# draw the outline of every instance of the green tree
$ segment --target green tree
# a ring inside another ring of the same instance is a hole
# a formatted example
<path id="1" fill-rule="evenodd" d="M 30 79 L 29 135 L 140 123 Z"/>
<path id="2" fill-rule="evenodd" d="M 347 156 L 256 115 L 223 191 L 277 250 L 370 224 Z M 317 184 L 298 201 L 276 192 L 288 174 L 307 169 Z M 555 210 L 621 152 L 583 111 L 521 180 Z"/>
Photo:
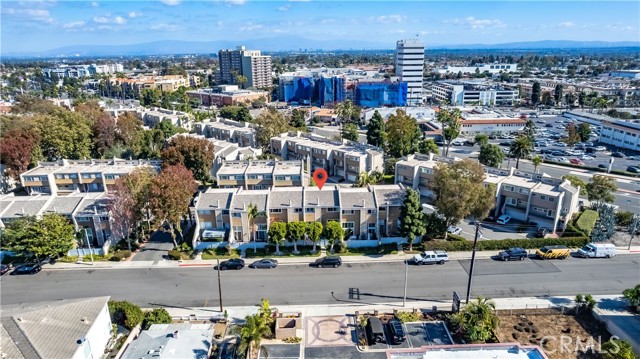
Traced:
<path id="1" fill-rule="evenodd" d="M 600 352 L 602 359 L 637 359 L 636 355 L 631 344 L 626 340 L 612 338 L 606 342 L 602 344 Z"/>
<path id="2" fill-rule="evenodd" d="M 62 159 L 86 159 L 91 157 L 92 133 L 91 122 L 83 115 L 60 109 L 51 115 L 43 115 L 36 117 L 36 123 L 38 124 L 40 136 L 40 147 L 47 160 L 52 161 Z"/>
<path id="3" fill-rule="evenodd" d="M 151 209 L 150 205 L 151 195 L 151 188 L 153 179 L 156 174 L 155 171 L 149 168 L 139 168 L 120 178 L 126 188 L 127 195 L 132 196 L 135 200 L 131 213 L 136 235 L 136 240 L 138 240 L 138 235 L 140 225 L 144 218 L 149 222 L 151 217 Z M 150 230 L 150 222 L 149 224 L 148 230 Z"/>
<path id="4" fill-rule="evenodd" d="M 535 140 L 536 132 L 535 134 L 536 126 L 532 119 L 528 119 L 524 127 L 523 132 L 524 136 L 526 136 L 529 140 L 532 144 Z"/>
<path id="5" fill-rule="evenodd" d="M 376 110 L 373 115 L 367 127 L 367 143 L 371 145 L 376 146 L 381 148 L 385 148 L 387 139 L 386 126 L 384 120 L 378 111 Z"/>
<path id="6" fill-rule="evenodd" d="M 608 176 L 602 175 L 594 175 L 591 180 L 586 186 L 587 196 L 590 201 L 611 203 L 615 201 L 615 197 L 612 193 L 618 190 L 617 189 L 614 178 Z"/>
<path id="7" fill-rule="evenodd" d="M 579 93 L 578 98 L 578 102 L 579 106 L 583 109 L 587 101 L 587 94 L 583 91 Z"/>
<path id="8" fill-rule="evenodd" d="M 572 109 L 576 100 L 576 97 L 574 93 L 568 93 L 564 96 L 565 98 L 565 102 L 568 108 Z"/>
<path id="9" fill-rule="evenodd" d="M 553 103 L 553 99 L 551 93 L 548 91 L 546 91 L 542 93 L 542 96 L 541 101 L 544 106 L 551 106 L 555 103 Z"/>
<path id="10" fill-rule="evenodd" d="M 630 305 L 634 307 L 636 307 L 636 311 L 640 313 L 640 283 L 633 288 L 629 288 L 624 290 L 623 293 L 623 297 L 627 300 L 628 300 Z"/>
<path id="11" fill-rule="evenodd" d="M 153 106 L 158 104 L 161 95 L 159 90 L 155 89 L 145 89 L 141 92 L 140 101 L 143 106 Z"/>
<path id="12" fill-rule="evenodd" d="M 247 216 L 248 214 L 249 225 L 251 229 L 252 235 L 252 239 L 254 243 L 254 253 L 258 252 L 257 251 L 256 238 L 256 233 L 257 229 L 255 227 L 255 219 L 258 217 L 263 217 L 267 214 L 263 211 L 259 211 L 256 205 L 252 203 L 250 203 L 247 207 Z"/>
<path id="13" fill-rule="evenodd" d="M 400 224 L 399 229 L 402 236 L 406 238 L 409 245 L 409 251 L 413 251 L 413 243 L 417 237 L 419 237 L 425 234 L 425 220 L 420 201 L 419 193 L 411 188 L 407 188 L 403 202 L 400 211 Z"/>
<path id="14" fill-rule="evenodd" d="M 342 126 L 341 133 L 341 137 L 348 140 L 357 142 L 359 134 L 357 125 L 353 123 L 346 123 Z"/>
<path id="15" fill-rule="evenodd" d="M 351 122 L 358 123 L 360 120 L 361 109 L 357 106 L 355 106 L 351 100 L 347 100 L 338 104 L 335 108 L 335 114 L 341 118 L 342 122 Z"/>
<path id="16" fill-rule="evenodd" d="M 172 324 L 172 318 L 166 309 L 162 308 L 155 308 L 151 310 L 144 313 L 144 319 L 143 330 L 147 330 L 154 324 Z"/>
<path id="17" fill-rule="evenodd" d="M 466 159 L 449 164 L 439 164 L 434 171 L 434 177 L 429 186 L 436 197 L 435 206 L 438 213 L 445 219 L 447 227 L 454 225 L 467 216 L 472 216 L 476 218 L 484 218 L 495 204 L 495 186 L 485 186 L 483 182 L 485 177 L 484 170 L 481 165 L 471 160 Z M 445 232 L 445 240 L 447 235 Z"/>
<path id="18" fill-rule="evenodd" d="M 577 133 L 580 139 L 580 142 L 587 142 L 591 134 L 591 130 L 588 124 L 586 123 L 582 123 L 578 125 L 577 129 Z"/>
<path id="19" fill-rule="evenodd" d="M 269 152 L 271 138 L 278 136 L 283 133 L 287 132 L 290 128 L 289 123 L 285 117 L 274 107 L 269 107 L 262 111 L 256 119 L 257 129 L 256 137 L 258 144 L 262 147 L 265 152 Z"/>
<path id="20" fill-rule="evenodd" d="M 306 225 L 307 225 L 306 232 L 307 237 L 313 244 L 313 246 L 312 253 L 316 253 L 316 246 L 318 242 L 319 241 L 323 231 L 323 227 L 322 223 L 318 222 L 307 222 Z"/>
<path id="21" fill-rule="evenodd" d="M 237 85 L 241 87 L 240 88 L 244 89 L 246 84 L 248 81 L 247 77 L 246 77 L 242 75 L 236 75 L 234 80 Z"/>
<path id="22" fill-rule="evenodd" d="M 116 179 L 114 187 L 109 189 L 107 207 L 111 215 L 111 227 L 112 235 L 117 239 L 126 241 L 129 251 L 132 251 L 130 234 L 134 223 L 133 221 L 134 213 L 133 213 L 136 203 L 136 199 L 129 189 L 125 182 L 125 177 Z"/>
<path id="23" fill-rule="evenodd" d="M 48 256 L 57 257 L 64 255 L 75 246 L 76 242 L 75 231 L 74 227 L 65 216 L 54 213 L 44 214 L 40 220 L 33 217 L 22 217 L 10 222 L 4 231 L 3 236 L 3 247 L 9 248 L 13 251 L 21 254 L 26 257 L 33 257 L 37 260 L 42 260 Z"/>
<path id="24" fill-rule="evenodd" d="M 298 109 L 293 109 L 290 116 L 289 123 L 290 127 L 298 129 L 306 129 L 305 116 L 305 111 Z"/>
<path id="25" fill-rule="evenodd" d="M 563 96 L 563 88 L 562 84 L 558 84 L 555 86 L 554 93 L 554 99 L 556 104 L 561 104 L 561 103 Z"/>
<path id="26" fill-rule="evenodd" d="M 418 146 L 418 152 L 420 153 L 427 154 L 432 153 L 437 155 L 439 152 L 439 148 L 438 146 L 433 139 L 423 139 L 419 141 Z"/>
<path id="27" fill-rule="evenodd" d="M 489 139 L 488 135 L 484 134 L 477 134 L 475 137 L 475 143 L 479 145 L 481 148 L 484 144 L 485 145 L 489 144 Z"/>
<path id="28" fill-rule="evenodd" d="M 270 304 L 268 300 L 264 298 L 261 298 L 261 302 L 259 307 L 258 308 L 258 312 L 257 314 L 265 324 L 267 327 L 271 328 L 271 325 L 274 323 L 275 319 L 273 315 L 273 311 L 270 306 Z"/>
<path id="29" fill-rule="evenodd" d="M 167 223 L 170 228 L 170 234 L 175 246 L 178 247 L 176 239 L 176 231 L 182 237 L 181 219 L 188 214 L 189 204 L 197 187 L 192 172 L 181 165 L 173 165 L 164 168 L 158 175 L 153 178 L 150 191 L 151 196 L 151 207 L 155 216 L 159 223 Z"/>
<path id="30" fill-rule="evenodd" d="M 112 322 L 124 326 L 130 330 L 131 330 L 139 324 L 141 324 L 144 319 L 144 314 L 140 307 L 134 304 L 127 301 L 109 301 L 108 306 L 109 312 L 112 319 Z"/>
<path id="31" fill-rule="evenodd" d="M 543 163 L 543 158 L 538 155 L 537 155 L 532 158 L 532 163 L 534 166 L 534 172 L 537 172 L 537 168 Z"/>
<path id="32" fill-rule="evenodd" d="M 566 143 L 570 146 L 574 146 L 576 143 L 580 142 L 580 136 L 577 129 L 576 125 L 572 123 L 570 123 L 566 126 L 566 130 L 567 136 L 562 139 L 562 141 Z"/>
<path id="33" fill-rule="evenodd" d="M 534 106 L 538 104 L 540 102 L 541 98 L 541 86 L 539 82 L 535 81 L 532 86 L 532 91 L 531 100 Z"/>
<path id="34" fill-rule="evenodd" d="M 516 164 L 516 169 L 520 168 L 519 167 L 519 163 L 520 159 L 525 158 L 529 156 L 533 149 L 533 145 L 531 141 L 525 135 L 521 135 L 510 145 L 510 156 L 515 157 L 517 161 Z"/>
<path id="35" fill-rule="evenodd" d="M 304 237 L 306 230 L 306 223 L 304 222 L 294 221 L 296 222 L 291 222 L 287 223 L 286 228 L 286 236 L 287 240 L 293 243 L 294 247 L 293 254 L 298 254 L 299 252 L 297 249 L 297 242 Z"/>
<path id="36" fill-rule="evenodd" d="M 491 144 L 487 144 L 480 147 L 480 151 L 478 159 L 480 163 L 487 166 L 492 167 L 500 168 L 505 157 L 503 150 L 497 145 Z"/>
<path id="37" fill-rule="evenodd" d="M 273 242 L 276 246 L 276 250 L 275 254 L 280 255 L 281 253 L 279 249 L 279 245 L 283 243 L 286 237 L 287 231 L 287 227 L 285 223 L 281 222 L 273 222 L 269 227 L 268 232 L 268 236 L 271 242 Z"/>
<path id="38" fill-rule="evenodd" d="M 499 318 L 495 312 L 495 303 L 486 298 L 478 297 L 476 301 L 468 304 L 458 313 L 453 316 L 453 321 L 459 332 L 465 337 L 468 342 L 475 343 L 485 343 L 494 336 L 494 332 L 498 328 L 499 322 Z"/>
<path id="39" fill-rule="evenodd" d="M 436 116 L 436 121 L 440 123 L 441 125 L 442 134 L 444 146 L 443 147 L 443 156 L 448 156 L 450 147 L 452 142 L 460 135 L 462 125 L 461 118 L 461 113 L 459 109 L 455 108 L 450 110 L 441 107 Z"/>
<path id="40" fill-rule="evenodd" d="M 398 109 L 395 114 L 390 115 L 387 124 L 387 136 L 393 140 L 388 142 L 388 150 L 390 155 L 394 157 L 401 157 L 415 152 L 419 140 L 421 136 L 420 130 L 416 120 L 412 117 L 406 114 L 405 110 Z"/>
<path id="41" fill-rule="evenodd" d="M 356 182 L 357 183 L 354 183 L 353 187 L 365 187 L 369 185 L 374 185 L 376 184 L 382 180 L 382 175 L 381 173 L 377 171 L 370 172 L 372 173 L 362 172 L 360 173 Z"/>
<path id="42" fill-rule="evenodd" d="M 335 221 L 328 221 L 324 227 L 323 235 L 327 240 L 330 245 L 330 252 L 333 253 L 334 251 L 334 245 L 337 243 L 341 243 L 344 237 L 344 230 L 339 222 Z"/>
<path id="43" fill-rule="evenodd" d="M 258 351 L 261 346 L 261 340 L 271 334 L 271 330 L 259 315 L 250 315 L 245 318 L 245 324 L 240 327 L 238 332 L 239 338 L 238 350 L 239 354 L 248 358 L 255 358 L 254 351 Z"/>
<path id="44" fill-rule="evenodd" d="M 444 235 L 447 231 L 447 225 L 445 220 L 441 218 L 438 214 L 434 212 L 435 213 L 424 214 L 425 228 L 425 234 L 431 239 L 438 238 Z"/>
<path id="45" fill-rule="evenodd" d="M 180 127 L 173 125 L 170 120 L 166 119 L 164 119 L 155 125 L 153 129 L 156 130 L 160 130 L 163 134 L 165 139 L 166 138 L 167 139 L 178 133 L 183 133 L 187 132 L 186 130 Z"/>
<path id="46" fill-rule="evenodd" d="M 207 139 L 184 136 L 179 136 L 173 137 L 161 154 L 163 162 L 163 166 L 182 165 L 191 171 L 196 179 L 204 184 L 210 180 L 210 175 L 215 155 L 214 150 L 214 144 Z"/>

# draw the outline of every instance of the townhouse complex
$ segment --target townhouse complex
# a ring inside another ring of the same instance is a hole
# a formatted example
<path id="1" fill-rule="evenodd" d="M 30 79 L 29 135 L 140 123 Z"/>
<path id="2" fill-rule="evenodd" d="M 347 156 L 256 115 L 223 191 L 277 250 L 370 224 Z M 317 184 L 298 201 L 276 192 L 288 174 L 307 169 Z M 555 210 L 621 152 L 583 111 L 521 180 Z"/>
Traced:
<path id="1" fill-rule="evenodd" d="M 149 168 L 156 171 L 160 170 L 161 160 L 134 160 L 108 159 L 102 160 L 92 159 L 90 160 L 62 160 L 55 162 L 40 162 L 36 167 L 21 174 L 20 181 L 22 186 L 30 195 L 42 194 L 63 195 L 72 193 L 107 192 L 114 185 L 116 180 L 138 168 Z"/>
<path id="2" fill-rule="evenodd" d="M 197 241 L 203 242 L 224 240 L 232 242 L 266 241 L 269 226 L 274 222 L 283 222 L 288 223 L 298 221 L 319 222 L 325 225 L 330 221 L 337 221 L 350 235 L 346 240 L 379 240 L 383 237 L 398 235 L 399 217 L 405 191 L 403 185 L 379 185 L 362 188 L 347 188 L 338 186 L 326 185 L 321 190 L 317 187 L 287 187 L 256 190 L 247 190 L 242 188 L 216 189 L 209 189 L 205 192 L 199 193 L 192 210 L 197 216 L 195 246 Z M 248 213 L 249 206 L 254 206 L 264 214 L 253 219 L 253 228 L 251 228 Z"/>
<path id="3" fill-rule="evenodd" d="M 207 138 L 212 138 L 237 144 L 241 147 L 257 147 L 256 130 L 252 124 L 224 119 L 222 118 L 216 118 L 194 124 L 194 129 L 197 134 L 205 136 Z"/>
<path id="4" fill-rule="evenodd" d="M 271 153 L 281 156 L 285 160 L 307 160 L 311 171 L 321 168 L 325 169 L 330 176 L 336 176 L 348 181 L 356 181 L 361 172 L 383 171 L 383 155 L 382 150 L 376 147 L 345 140 L 339 141 L 330 140 L 323 137 L 298 132 L 279 135 L 271 139 Z"/>
<path id="5" fill-rule="evenodd" d="M 305 186 L 309 184 L 309 175 L 304 169 L 304 164 L 303 160 L 297 161 L 253 160 L 246 160 L 244 161 L 224 161 L 216 172 L 216 181 L 219 188 L 241 188 L 254 190 L 267 189 L 273 187 Z"/>
<path id="6" fill-rule="evenodd" d="M 139 75 L 133 77 L 109 79 L 111 86 L 120 86 L 125 93 L 132 93 L 135 97 L 139 97 L 143 90 L 148 89 L 154 89 L 159 90 L 162 92 L 170 92 L 178 90 L 181 87 L 189 88 L 190 87 L 197 87 L 200 83 L 200 78 L 196 76 L 168 75 L 163 76 L 155 75 Z"/>
<path id="7" fill-rule="evenodd" d="M 496 188 L 496 205 L 492 213 L 496 216 L 506 214 L 517 220 L 532 223 L 548 229 L 553 233 L 564 228 L 578 210 L 578 199 L 580 188 L 573 187 L 569 181 L 551 177 L 543 173 L 535 173 L 510 169 L 501 169 L 485 167 L 485 185 L 493 184 Z M 449 164 L 459 160 L 454 158 L 443 158 L 432 155 L 415 154 L 407 157 L 397 162 L 395 169 L 395 180 L 397 184 L 401 184 L 416 189 L 428 201 L 435 200 L 435 195 L 429 186 L 433 178 L 436 167 L 441 164 Z"/>

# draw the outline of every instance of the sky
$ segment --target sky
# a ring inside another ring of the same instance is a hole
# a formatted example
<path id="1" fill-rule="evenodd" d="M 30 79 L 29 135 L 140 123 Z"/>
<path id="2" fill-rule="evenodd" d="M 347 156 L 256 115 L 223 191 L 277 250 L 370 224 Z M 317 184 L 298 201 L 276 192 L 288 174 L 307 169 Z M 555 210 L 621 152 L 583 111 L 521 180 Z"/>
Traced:
<path id="1" fill-rule="evenodd" d="M 640 41 L 640 1 L 495 1 L 348 1 L 306 0 L 272 1 L 250 0 L 172 0 L 138 1 L 117 0 L 75 1 L 45 0 L 35 1 L 0 0 L 0 53 L 42 51 L 70 45 L 123 45 L 165 40 L 211 41 L 218 40 L 241 40 L 295 36 L 316 40 L 344 39 L 388 43 L 391 49 L 397 40 L 418 35 L 428 45 L 483 44 L 546 40 Z"/>

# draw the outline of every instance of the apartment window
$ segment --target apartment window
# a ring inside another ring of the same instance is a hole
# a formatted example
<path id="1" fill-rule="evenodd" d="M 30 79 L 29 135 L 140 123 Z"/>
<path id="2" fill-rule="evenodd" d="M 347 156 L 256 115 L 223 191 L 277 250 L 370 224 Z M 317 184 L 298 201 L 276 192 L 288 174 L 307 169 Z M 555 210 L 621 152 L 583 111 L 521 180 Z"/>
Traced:
<path id="1" fill-rule="evenodd" d="M 356 212 L 353 210 L 342 210 L 342 214 L 345 215 L 352 215 Z"/>
<path id="2" fill-rule="evenodd" d="M 510 198 L 509 196 L 506 200 L 506 203 L 510 205 L 515 205 L 513 206 L 517 205 L 517 200 L 514 198 Z"/>
<path id="3" fill-rule="evenodd" d="M 302 208 L 295 208 L 294 211 L 294 213 L 302 213 Z"/>
<path id="4" fill-rule="evenodd" d="M 90 220 L 90 218 L 88 217 L 77 217 L 77 221 L 80 222 L 89 222 Z"/>
<path id="5" fill-rule="evenodd" d="M 555 198 L 554 197 L 550 197 L 547 199 L 551 202 L 554 202 L 555 200 Z"/>
<path id="6" fill-rule="evenodd" d="M 236 175 L 235 178 L 235 180 L 242 180 L 245 178 L 241 175 Z"/>
<path id="7" fill-rule="evenodd" d="M 224 215 L 229 215 L 229 210 L 223 210 L 222 213 Z"/>
<path id="8" fill-rule="evenodd" d="M 279 181 L 283 181 L 285 180 L 285 176 L 275 176 L 275 180 Z"/>
<path id="9" fill-rule="evenodd" d="M 338 208 L 334 207 L 329 207 L 328 209 L 327 207 L 327 212 L 337 212 L 338 210 Z"/>
<path id="10" fill-rule="evenodd" d="M 237 218 L 241 218 L 241 213 L 239 212 L 234 212 L 232 215 L 232 217 Z"/>
<path id="11" fill-rule="evenodd" d="M 99 217 L 100 221 L 109 221 L 109 217 L 107 216 L 101 216 Z"/>
<path id="12" fill-rule="evenodd" d="M 384 207 L 379 207 L 378 210 L 380 211 L 384 211 L 387 209 Z"/>
<path id="13" fill-rule="evenodd" d="M 520 188 L 519 191 L 520 193 L 527 194 L 529 193 L 529 190 L 524 188 Z"/>
<path id="14" fill-rule="evenodd" d="M 541 195 L 540 198 L 542 200 L 547 200 L 547 196 L 543 195 Z"/>
<path id="15" fill-rule="evenodd" d="M 515 187 L 513 186 L 505 186 L 505 190 L 509 191 L 513 191 L 511 192 L 515 191 Z"/>
<path id="16" fill-rule="evenodd" d="M 294 181 L 298 181 L 300 180 L 300 176 L 299 175 L 295 175 L 290 178 Z"/>
<path id="17" fill-rule="evenodd" d="M 203 228 L 206 229 L 211 229 L 213 228 L 212 223 L 213 222 L 202 222 L 203 224 Z"/>
<path id="18" fill-rule="evenodd" d="M 211 214 L 211 210 L 198 210 L 198 214 L 205 215 L 209 215 Z"/>
<path id="19" fill-rule="evenodd" d="M 265 174 L 264 177 L 265 178 L 263 179 L 270 180 L 272 179 L 272 175 L 270 174 Z"/>
<path id="20" fill-rule="evenodd" d="M 305 211 L 305 213 L 315 213 L 315 208 L 306 208 Z"/>
<path id="21" fill-rule="evenodd" d="M 345 229 L 353 229 L 354 227 L 354 222 L 343 222 L 342 224 L 342 228 Z"/>
<path id="22" fill-rule="evenodd" d="M 272 213 L 282 213 L 282 209 L 278 208 L 274 208 L 276 209 L 270 209 L 269 212 Z"/>
<path id="23" fill-rule="evenodd" d="M 366 212 L 369 214 L 375 214 L 376 212 L 377 211 L 373 209 L 370 209 Z"/>
<path id="24" fill-rule="evenodd" d="M 69 178 L 72 179 L 77 179 L 78 177 L 78 175 L 74 173 L 70 174 L 69 173 Z"/>
<path id="25" fill-rule="evenodd" d="M 220 180 L 229 180 L 229 176 L 225 175 L 221 175 L 219 176 Z"/>
<path id="26" fill-rule="evenodd" d="M 420 168 L 420 172 L 422 173 L 429 174 L 431 173 L 431 169 L 429 168 Z"/>
<path id="27" fill-rule="evenodd" d="M 256 175 L 248 175 L 248 178 L 253 180 L 258 179 L 258 176 Z"/>

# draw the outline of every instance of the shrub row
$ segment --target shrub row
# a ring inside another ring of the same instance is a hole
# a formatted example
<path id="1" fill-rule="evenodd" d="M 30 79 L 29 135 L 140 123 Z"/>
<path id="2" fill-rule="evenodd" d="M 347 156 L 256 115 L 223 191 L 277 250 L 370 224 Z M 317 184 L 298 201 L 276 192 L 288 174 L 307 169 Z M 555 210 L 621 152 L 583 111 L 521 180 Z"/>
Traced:
<path id="1" fill-rule="evenodd" d="M 115 253 L 111 256 L 110 261 L 117 261 L 115 262 L 121 261 L 130 257 L 131 255 L 131 251 L 127 250 L 123 250 Z"/>
<path id="2" fill-rule="evenodd" d="M 144 318 L 144 314 L 140 308 L 140 307 L 134 304 L 127 301 L 109 301 L 108 304 L 109 311 L 113 322 L 120 325 L 124 326 L 130 330 L 142 322 Z"/>
<path id="3" fill-rule="evenodd" d="M 170 250 L 167 255 L 168 255 L 169 258 L 173 260 L 180 260 L 181 258 L 181 252 L 177 250 Z"/>
<path id="4" fill-rule="evenodd" d="M 503 250 L 514 247 L 520 247 L 526 249 L 533 249 L 540 248 L 547 245 L 563 245 L 574 248 L 583 246 L 589 242 L 588 237 L 570 237 L 568 238 L 546 238 L 524 239 L 485 240 L 477 242 L 477 250 L 482 251 Z M 428 241 L 423 243 L 424 250 L 468 251 L 472 250 L 474 242 L 466 240 L 460 241 Z"/>
<path id="5" fill-rule="evenodd" d="M 598 212 L 594 210 L 585 210 L 580 216 L 576 222 L 576 227 L 581 231 L 587 235 L 589 235 L 593 229 L 598 218 Z"/>

